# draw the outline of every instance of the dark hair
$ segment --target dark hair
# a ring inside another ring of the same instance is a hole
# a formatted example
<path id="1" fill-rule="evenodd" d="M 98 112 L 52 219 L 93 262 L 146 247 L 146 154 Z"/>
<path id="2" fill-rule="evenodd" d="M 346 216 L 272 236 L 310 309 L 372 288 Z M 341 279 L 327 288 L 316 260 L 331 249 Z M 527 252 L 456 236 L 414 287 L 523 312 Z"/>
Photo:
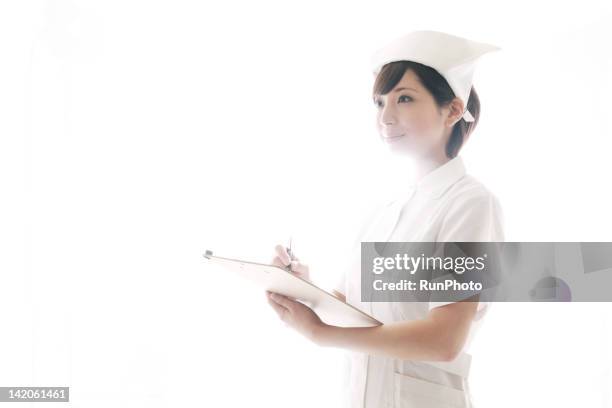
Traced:
<path id="1" fill-rule="evenodd" d="M 384 95 L 391 91 L 400 81 L 408 69 L 412 70 L 416 75 L 424 87 L 431 93 L 439 108 L 447 105 L 456 97 L 445 78 L 433 68 L 413 61 L 396 61 L 384 65 L 374 81 L 373 92 L 374 95 Z M 467 108 L 474 118 L 474 122 L 467 122 L 462 119 L 457 122 L 453 128 L 445 149 L 447 157 L 454 158 L 458 153 L 462 146 L 464 141 L 473 131 L 477 125 L 480 113 L 480 102 L 477 93 L 472 85 L 467 104 Z"/>

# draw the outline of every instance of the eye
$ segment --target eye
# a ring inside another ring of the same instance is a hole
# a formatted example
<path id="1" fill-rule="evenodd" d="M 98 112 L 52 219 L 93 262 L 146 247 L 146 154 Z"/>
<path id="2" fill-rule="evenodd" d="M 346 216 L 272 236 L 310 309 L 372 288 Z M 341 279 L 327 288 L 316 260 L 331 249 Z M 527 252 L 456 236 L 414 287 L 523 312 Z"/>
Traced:
<path id="1" fill-rule="evenodd" d="M 402 100 L 413 101 L 413 100 L 410 96 L 406 95 L 402 95 L 398 98 L 398 102 L 401 102 Z"/>
<path id="2" fill-rule="evenodd" d="M 378 108 L 380 108 L 382 105 L 382 101 L 378 98 L 374 98 L 373 101 L 374 105 Z"/>

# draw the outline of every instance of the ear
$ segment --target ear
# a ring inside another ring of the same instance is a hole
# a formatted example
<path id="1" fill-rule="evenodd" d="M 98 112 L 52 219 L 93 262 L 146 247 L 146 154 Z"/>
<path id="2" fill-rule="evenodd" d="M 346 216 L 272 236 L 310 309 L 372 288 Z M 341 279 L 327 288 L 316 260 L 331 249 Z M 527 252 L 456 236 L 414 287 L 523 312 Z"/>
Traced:
<path id="1" fill-rule="evenodd" d="M 448 104 L 449 114 L 445 121 L 445 125 L 448 127 L 452 127 L 462 118 L 463 114 L 465 108 L 462 100 L 456 97 Z"/>

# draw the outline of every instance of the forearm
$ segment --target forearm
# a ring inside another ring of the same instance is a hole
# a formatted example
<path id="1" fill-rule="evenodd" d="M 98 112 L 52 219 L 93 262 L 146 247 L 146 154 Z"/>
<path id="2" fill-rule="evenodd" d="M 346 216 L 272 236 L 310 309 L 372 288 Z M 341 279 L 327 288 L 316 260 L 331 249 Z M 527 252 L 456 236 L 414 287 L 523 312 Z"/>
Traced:
<path id="1" fill-rule="evenodd" d="M 425 319 L 423 320 L 406 321 L 365 328 L 347 328 L 325 325 L 320 328 L 315 335 L 317 343 L 323 346 L 344 348 L 362 353 L 384 355 L 399 359 L 423 361 L 447 361 L 454 358 L 455 352 L 444 332 L 435 322 Z"/>

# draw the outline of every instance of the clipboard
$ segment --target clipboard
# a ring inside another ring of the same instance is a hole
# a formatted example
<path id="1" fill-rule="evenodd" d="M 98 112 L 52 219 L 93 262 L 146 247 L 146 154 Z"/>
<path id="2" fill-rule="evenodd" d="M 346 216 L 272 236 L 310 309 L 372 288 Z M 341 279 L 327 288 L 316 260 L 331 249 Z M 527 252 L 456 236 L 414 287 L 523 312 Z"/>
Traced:
<path id="1" fill-rule="evenodd" d="M 234 272 L 269 291 L 278 293 L 295 299 L 312 308 L 324 323 L 335 326 L 344 327 L 371 327 L 383 324 L 373 317 L 349 304 L 344 302 L 328 292 L 289 271 L 274 265 L 265 264 L 236 259 L 213 256 L 212 251 L 207 250 L 203 256 L 212 264 L 217 265 Z"/>

